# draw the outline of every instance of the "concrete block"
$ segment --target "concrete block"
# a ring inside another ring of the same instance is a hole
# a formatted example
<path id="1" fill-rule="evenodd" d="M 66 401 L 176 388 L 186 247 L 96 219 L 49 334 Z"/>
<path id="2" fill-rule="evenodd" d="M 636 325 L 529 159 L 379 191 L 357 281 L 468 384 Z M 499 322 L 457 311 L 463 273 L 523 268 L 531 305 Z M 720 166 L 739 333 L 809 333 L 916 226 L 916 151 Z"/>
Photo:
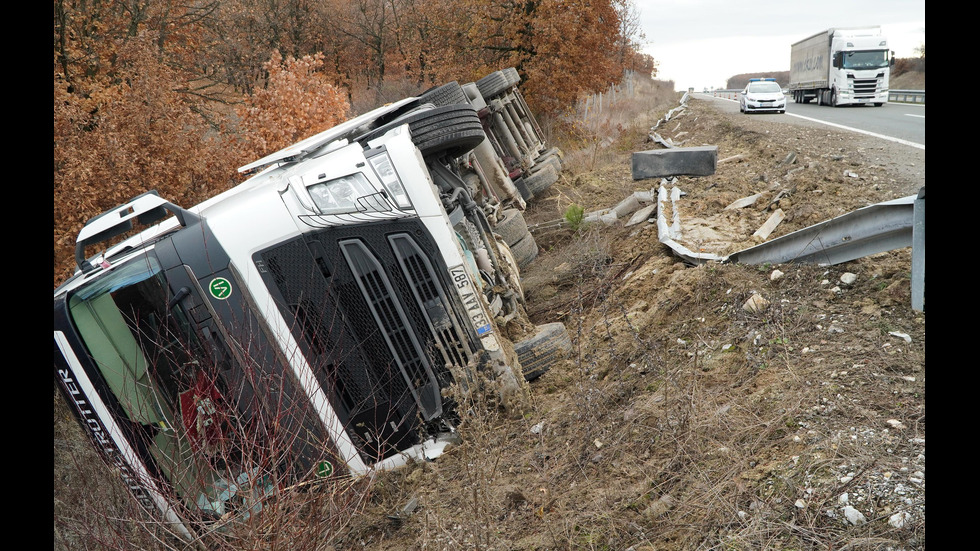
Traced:
<path id="1" fill-rule="evenodd" d="M 707 176 L 715 173 L 717 164 L 717 146 L 699 146 L 634 152 L 632 156 L 632 176 L 634 180 L 684 175 L 691 176 Z"/>

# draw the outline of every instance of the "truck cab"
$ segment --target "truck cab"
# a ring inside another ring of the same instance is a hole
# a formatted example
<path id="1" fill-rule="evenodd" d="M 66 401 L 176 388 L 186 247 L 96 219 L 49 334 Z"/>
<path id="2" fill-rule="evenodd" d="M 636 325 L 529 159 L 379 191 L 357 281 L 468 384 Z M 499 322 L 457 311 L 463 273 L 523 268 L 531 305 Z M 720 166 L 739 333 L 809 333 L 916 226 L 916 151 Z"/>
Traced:
<path id="1" fill-rule="evenodd" d="M 517 261 L 496 229 L 503 206 L 475 176 L 482 170 L 472 151 L 487 138 L 476 113 L 469 104 L 435 105 L 420 98 L 408 98 L 368 113 L 240 168 L 250 179 L 192 208 L 182 208 L 149 191 L 88 221 L 76 241 L 77 271 L 54 291 L 54 366 L 57 385 L 105 460 L 118 469 L 134 496 L 189 538 L 198 522 L 254 514 L 278 487 L 301 480 L 356 476 L 436 457 L 454 440 L 459 398 L 491 384 L 501 407 L 516 412 L 527 406 L 527 386 L 507 323 L 527 324 Z M 133 232 L 134 223 L 145 228 L 115 244 L 105 244 Z M 84 253 L 91 247 L 107 247 L 92 257 Z"/>
<path id="2" fill-rule="evenodd" d="M 880 106 L 887 102 L 889 89 L 890 55 L 885 37 L 877 35 L 850 34 L 846 32 L 834 33 L 832 40 L 831 79 L 830 91 L 820 98 L 821 102 L 835 106 L 843 105 L 870 104 Z"/>

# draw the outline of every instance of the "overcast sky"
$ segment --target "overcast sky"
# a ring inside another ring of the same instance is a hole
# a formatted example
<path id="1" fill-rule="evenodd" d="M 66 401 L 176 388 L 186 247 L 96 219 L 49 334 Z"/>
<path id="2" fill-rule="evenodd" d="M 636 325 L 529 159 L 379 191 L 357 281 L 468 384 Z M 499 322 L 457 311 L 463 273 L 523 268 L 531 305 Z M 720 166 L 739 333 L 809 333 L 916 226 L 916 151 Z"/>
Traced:
<path id="1" fill-rule="evenodd" d="M 832 27 L 880 26 L 897 57 L 914 57 L 914 49 L 925 42 L 925 0 L 757 0 L 750 2 L 731 0 L 633 0 L 639 11 L 646 44 L 643 50 L 659 63 L 658 79 L 674 80 L 676 90 L 724 88 L 728 78 L 741 73 L 772 71 L 789 71 L 790 44 Z"/>

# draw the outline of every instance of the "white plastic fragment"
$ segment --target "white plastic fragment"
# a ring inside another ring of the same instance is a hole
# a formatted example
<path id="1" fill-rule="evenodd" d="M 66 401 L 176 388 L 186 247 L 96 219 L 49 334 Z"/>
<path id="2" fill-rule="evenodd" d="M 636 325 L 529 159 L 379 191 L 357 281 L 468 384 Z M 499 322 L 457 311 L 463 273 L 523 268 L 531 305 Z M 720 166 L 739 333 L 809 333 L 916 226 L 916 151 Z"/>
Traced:
<path id="1" fill-rule="evenodd" d="M 902 332 L 894 331 L 890 332 L 889 331 L 889 335 L 894 336 L 900 338 L 904 340 L 908 343 L 911 343 L 912 341 L 911 337 L 907 334 Z"/>

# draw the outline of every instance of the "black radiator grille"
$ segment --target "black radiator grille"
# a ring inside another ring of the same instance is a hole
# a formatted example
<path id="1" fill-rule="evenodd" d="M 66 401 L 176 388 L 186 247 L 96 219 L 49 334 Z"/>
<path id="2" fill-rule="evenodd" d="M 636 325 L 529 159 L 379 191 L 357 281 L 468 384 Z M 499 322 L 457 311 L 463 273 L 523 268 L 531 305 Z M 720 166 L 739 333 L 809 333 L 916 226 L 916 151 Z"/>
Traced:
<path id="1" fill-rule="evenodd" d="M 473 356 L 472 351 L 460 337 L 461 332 L 450 313 L 449 299 L 441 293 L 435 277 L 435 273 L 431 263 L 425 256 L 414 241 L 408 235 L 401 234 L 390 236 L 389 240 L 408 281 L 412 283 L 416 298 L 426 315 L 428 323 L 434 334 L 446 365 L 465 366 Z"/>
<path id="2" fill-rule="evenodd" d="M 418 441 L 422 421 L 440 416 L 443 405 L 439 390 L 453 381 L 446 364 L 464 365 L 472 353 L 461 336 L 467 334 L 452 306 L 459 300 L 446 296 L 451 283 L 446 266 L 439 259 L 437 250 L 418 220 L 408 220 L 330 228 L 282 243 L 255 255 L 255 260 L 286 321 L 341 420 L 365 461 L 389 456 Z"/>
<path id="3" fill-rule="evenodd" d="M 421 407 L 423 418 L 429 420 L 441 414 L 441 399 L 437 381 L 424 360 L 422 348 L 399 301 L 393 296 L 394 291 L 380 263 L 360 240 L 354 239 L 339 242 L 355 278 L 359 283 L 360 289 L 385 337 L 390 350 L 407 381 L 411 392 Z"/>

